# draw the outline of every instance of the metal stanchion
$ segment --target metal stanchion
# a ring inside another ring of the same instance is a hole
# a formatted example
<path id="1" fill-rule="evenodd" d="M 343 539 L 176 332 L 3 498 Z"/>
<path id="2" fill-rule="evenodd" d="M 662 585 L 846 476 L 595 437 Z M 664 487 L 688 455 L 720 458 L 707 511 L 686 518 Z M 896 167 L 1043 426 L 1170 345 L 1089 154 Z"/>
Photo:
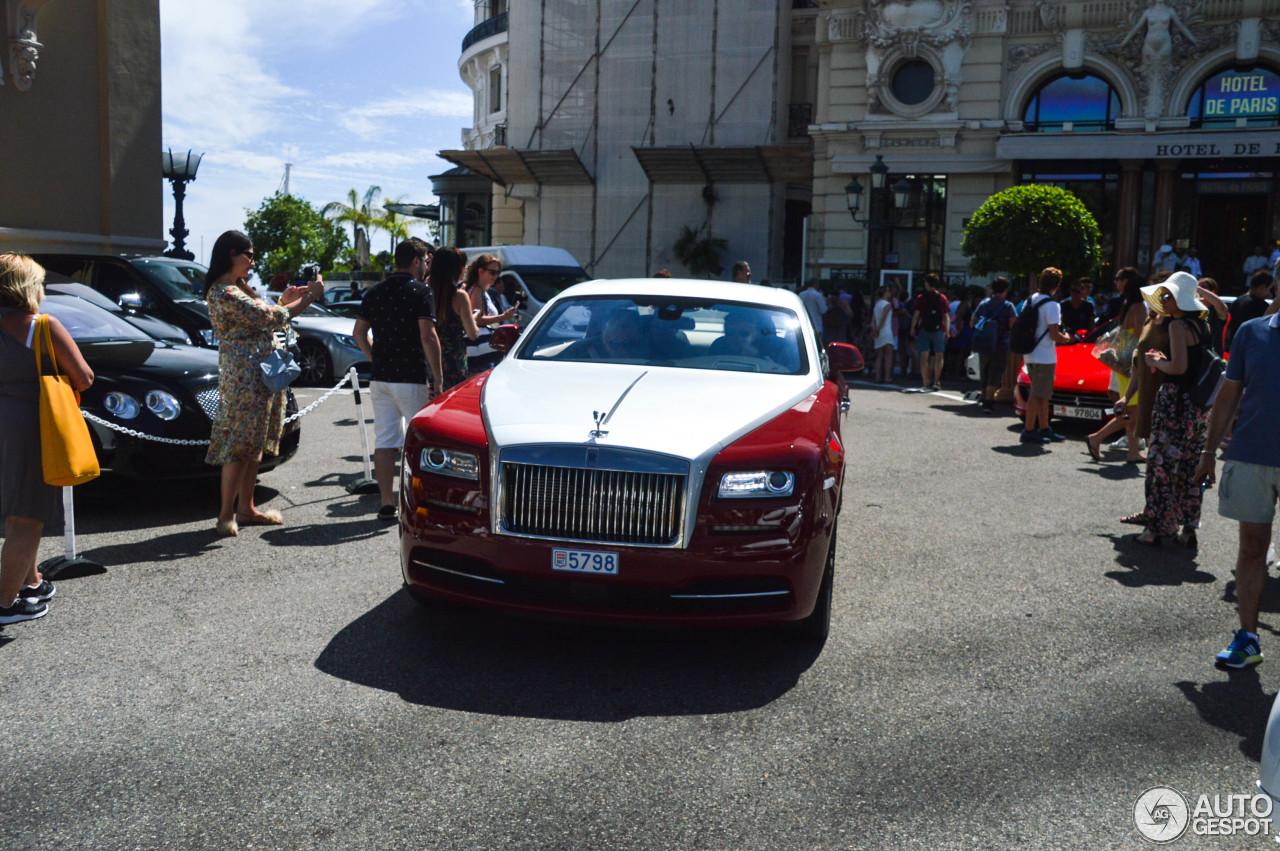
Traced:
<path id="1" fill-rule="evenodd" d="M 73 487 L 66 486 L 62 488 L 65 529 L 64 533 L 65 555 L 51 558 L 40 563 L 39 570 L 44 578 L 55 580 L 104 572 L 105 566 L 91 560 L 76 556 L 73 492 Z"/>
<path id="2" fill-rule="evenodd" d="M 379 492 L 378 484 L 374 478 L 371 464 L 369 443 L 366 431 L 359 382 L 356 370 L 353 366 L 349 372 L 357 414 L 357 425 L 361 438 L 365 477 L 347 484 L 345 489 L 352 494 L 363 494 Z"/>

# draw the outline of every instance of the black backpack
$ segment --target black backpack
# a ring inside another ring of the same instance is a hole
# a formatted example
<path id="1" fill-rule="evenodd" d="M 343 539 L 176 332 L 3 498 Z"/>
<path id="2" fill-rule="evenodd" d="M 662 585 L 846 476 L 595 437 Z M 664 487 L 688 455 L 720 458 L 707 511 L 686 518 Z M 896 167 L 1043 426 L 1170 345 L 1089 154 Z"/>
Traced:
<path id="1" fill-rule="evenodd" d="M 1198 361 L 1193 367 L 1189 362 L 1185 379 L 1185 387 L 1193 403 L 1204 410 L 1212 407 L 1224 378 L 1225 370 L 1225 361 L 1217 352 L 1207 346 L 1208 336 L 1202 322 L 1190 320 L 1184 320 L 1196 335 L 1198 344 L 1195 348 L 1199 350 Z"/>
<path id="2" fill-rule="evenodd" d="M 1034 300 L 1039 293 L 1029 296 L 1022 311 L 1017 317 L 1010 331 L 1009 340 L 1009 350 L 1016 354 L 1024 355 L 1032 353 L 1049 329 L 1037 336 L 1036 331 L 1040 306 L 1051 299 L 1047 295 L 1039 301 Z"/>
<path id="3" fill-rule="evenodd" d="M 1009 302 L 1000 300 L 998 309 L 992 309 L 996 302 L 992 299 L 987 299 L 979 307 L 974 316 L 970 341 L 970 349 L 975 352 L 991 354 L 997 351 L 1002 334 L 1002 318 L 1005 313 L 1004 309 Z"/>
<path id="4" fill-rule="evenodd" d="M 933 332 L 941 330 L 943 326 L 943 312 L 948 309 L 944 304 L 945 297 L 935 291 L 926 290 L 917 301 L 917 305 L 923 303 L 919 310 L 920 317 L 919 324 L 919 330 L 926 332 Z"/>

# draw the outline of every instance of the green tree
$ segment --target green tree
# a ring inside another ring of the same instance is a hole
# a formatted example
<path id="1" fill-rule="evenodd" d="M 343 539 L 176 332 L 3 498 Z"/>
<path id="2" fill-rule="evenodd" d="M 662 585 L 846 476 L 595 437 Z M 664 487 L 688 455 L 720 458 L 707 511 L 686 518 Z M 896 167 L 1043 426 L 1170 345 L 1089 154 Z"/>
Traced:
<path id="1" fill-rule="evenodd" d="M 961 247 L 962 254 L 971 258 L 969 272 L 976 275 L 1006 272 L 1021 276 L 1033 276 L 1046 266 L 1057 266 L 1070 276 L 1092 273 L 1099 262 L 1099 229 L 1095 218 L 1073 193 L 1056 186 L 1029 184 L 1009 188 L 990 197 L 974 214 L 966 226 Z"/>
<path id="2" fill-rule="evenodd" d="M 705 222 L 698 227 L 683 226 L 679 237 L 673 246 L 673 251 L 677 259 L 695 276 L 711 278 L 719 276 L 723 270 L 720 254 L 726 249 L 728 244 L 726 240 L 708 235 L 704 237 L 703 233 L 707 226 Z"/>
<path id="3" fill-rule="evenodd" d="M 388 233 L 390 241 L 390 249 L 393 253 L 396 245 L 410 236 L 409 225 L 409 218 L 401 215 L 384 207 L 381 211 L 381 215 L 377 216 L 373 221 L 373 225 Z M 387 200 L 386 205 L 401 203 L 401 198 Z"/>
<path id="4" fill-rule="evenodd" d="M 325 217 L 338 224 L 350 224 L 352 228 L 352 238 L 351 243 L 357 250 L 356 264 L 361 267 L 368 265 L 369 230 L 377 225 L 377 218 L 384 212 L 378 207 L 376 199 L 381 192 L 381 187 L 375 185 L 367 188 L 362 200 L 354 188 L 349 189 L 347 203 L 337 201 L 326 204 L 321 211 Z"/>
<path id="5" fill-rule="evenodd" d="M 348 245 L 345 233 L 326 218 L 309 203 L 296 197 L 278 192 L 265 200 L 256 211 L 247 211 L 245 229 L 255 248 L 259 276 L 268 283 L 279 272 L 294 278 L 304 264 L 319 263 L 323 270 L 331 269 L 337 256 Z"/>

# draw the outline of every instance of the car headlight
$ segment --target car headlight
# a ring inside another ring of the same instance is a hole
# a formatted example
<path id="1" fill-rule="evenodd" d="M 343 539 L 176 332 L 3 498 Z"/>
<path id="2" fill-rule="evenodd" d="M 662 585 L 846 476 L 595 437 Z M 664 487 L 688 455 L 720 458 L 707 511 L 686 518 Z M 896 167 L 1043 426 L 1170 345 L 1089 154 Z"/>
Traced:
<path id="1" fill-rule="evenodd" d="M 132 419 L 137 417 L 140 412 L 141 408 L 137 400 L 128 394 L 118 391 L 112 391 L 104 397 L 104 407 L 110 414 L 119 419 Z"/>
<path id="2" fill-rule="evenodd" d="M 147 409 L 153 414 L 162 420 L 169 421 L 177 418 L 181 411 L 181 404 L 174 396 L 164 390 L 152 390 L 147 393 L 145 399 Z"/>
<path id="3" fill-rule="evenodd" d="M 335 334 L 333 338 L 338 344 L 344 347 L 353 349 L 358 348 L 354 337 L 347 335 Z"/>
<path id="4" fill-rule="evenodd" d="M 717 495 L 721 498 L 783 497 L 791 495 L 794 491 L 795 477 L 793 473 L 781 471 L 749 471 L 723 474 Z"/>
<path id="5" fill-rule="evenodd" d="M 477 455 L 435 447 L 429 447 L 422 450 L 420 456 L 420 469 L 426 472 L 433 472 L 465 479 L 479 480 L 479 461 Z"/>
<path id="6" fill-rule="evenodd" d="M 218 341 L 214 332 L 211 328 L 207 329 L 200 329 L 199 332 L 200 337 L 203 341 L 204 345 L 212 347 L 217 345 Z M 192 341 L 198 344 L 199 341 Z"/>

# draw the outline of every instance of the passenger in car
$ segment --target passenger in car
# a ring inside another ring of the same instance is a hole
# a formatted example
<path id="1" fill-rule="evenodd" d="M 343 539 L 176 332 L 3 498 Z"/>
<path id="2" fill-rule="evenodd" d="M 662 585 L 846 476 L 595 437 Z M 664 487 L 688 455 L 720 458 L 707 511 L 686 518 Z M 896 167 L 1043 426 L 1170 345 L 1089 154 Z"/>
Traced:
<path id="1" fill-rule="evenodd" d="M 724 318 L 724 335 L 712 342 L 709 351 L 711 355 L 728 355 L 772 359 L 776 359 L 779 339 L 773 335 L 772 322 L 766 329 L 758 316 L 746 311 L 731 311 Z"/>

